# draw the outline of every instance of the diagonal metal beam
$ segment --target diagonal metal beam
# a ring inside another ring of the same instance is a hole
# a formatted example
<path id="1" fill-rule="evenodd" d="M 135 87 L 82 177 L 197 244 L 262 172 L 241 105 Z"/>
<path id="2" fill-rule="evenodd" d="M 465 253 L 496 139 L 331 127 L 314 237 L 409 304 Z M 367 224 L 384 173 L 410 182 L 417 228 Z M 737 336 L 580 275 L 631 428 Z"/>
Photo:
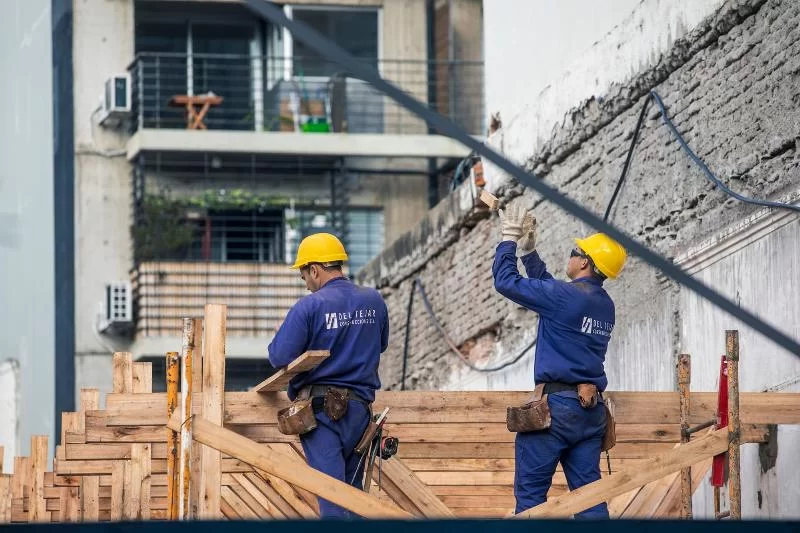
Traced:
<path id="1" fill-rule="evenodd" d="M 441 133 L 459 141 L 516 178 L 520 183 L 535 190 L 544 197 L 596 230 L 603 232 L 615 239 L 627 249 L 680 284 L 686 287 L 800 358 L 800 342 L 760 319 L 755 315 L 691 276 L 670 261 L 659 255 L 548 185 L 538 177 L 521 169 L 498 153 L 472 137 L 450 120 L 434 112 L 398 87 L 382 78 L 374 68 L 360 61 L 337 45 L 306 25 L 289 19 L 279 7 L 265 0 L 246 0 L 248 7 L 261 17 L 289 30 L 295 39 L 299 39 L 322 56 L 334 61 L 345 68 L 353 75 L 367 82 L 425 121 Z"/>

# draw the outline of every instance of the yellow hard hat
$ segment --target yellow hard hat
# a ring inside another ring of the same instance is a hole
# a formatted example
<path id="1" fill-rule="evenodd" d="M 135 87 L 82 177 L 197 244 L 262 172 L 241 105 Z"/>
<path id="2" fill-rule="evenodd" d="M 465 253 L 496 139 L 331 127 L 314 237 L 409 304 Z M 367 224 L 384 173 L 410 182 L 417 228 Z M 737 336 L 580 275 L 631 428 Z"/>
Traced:
<path id="1" fill-rule="evenodd" d="M 625 249 L 619 243 L 602 233 L 597 233 L 583 239 L 574 239 L 578 246 L 592 261 L 598 270 L 609 279 L 616 279 L 623 269 L 627 256 Z"/>
<path id="2" fill-rule="evenodd" d="M 342 262 L 348 260 L 348 256 L 342 243 L 337 237 L 329 233 L 317 233 L 308 236 L 302 240 L 298 248 L 295 264 L 290 268 L 297 269 L 312 263 L 321 263 Z"/>

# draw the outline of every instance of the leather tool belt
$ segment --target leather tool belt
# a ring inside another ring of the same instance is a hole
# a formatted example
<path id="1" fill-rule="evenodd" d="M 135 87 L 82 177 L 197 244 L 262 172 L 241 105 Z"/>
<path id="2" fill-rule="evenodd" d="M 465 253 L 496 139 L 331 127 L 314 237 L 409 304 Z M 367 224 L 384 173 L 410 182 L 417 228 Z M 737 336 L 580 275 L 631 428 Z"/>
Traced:
<path id="1" fill-rule="evenodd" d="M 519 407 L 507 407 L 507 427 L 510 432 L 516 432 L 520 433 L 544 430 L 550 428 L 551 424 L 551 418 L 549 406 L 547 400 L 548 395 L 544 393 L 545 388 L 545 384 L 540 384 L 535 387 L 532 397 L 529 402 Z"/>
<path id="2" fill-rule="evenodd" d="M 324 385 L 311 385 L 300 389 L 296 398 L 290 407 L 278 411 L 278 427 L 281 433 L 289 435 L 302 435 L 311 431 L 317 427 L 317 421 L 315 415 L 318 411 L 323 411 L 334 421 L 340 420 L 346 413 L 349 401 L 353 400 L 361 402 L 370 407 L 371 404 L 357 395 L 351 390 L 347 388 Z"/>

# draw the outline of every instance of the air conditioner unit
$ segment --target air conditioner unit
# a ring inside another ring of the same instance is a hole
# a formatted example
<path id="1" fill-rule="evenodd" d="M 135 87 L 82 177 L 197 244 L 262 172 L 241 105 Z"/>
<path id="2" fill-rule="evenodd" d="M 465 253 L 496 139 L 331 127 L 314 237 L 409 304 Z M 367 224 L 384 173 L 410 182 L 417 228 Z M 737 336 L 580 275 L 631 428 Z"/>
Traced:
<path id="1" fill-rule="evenodd" d="M 101 106 L 100 124 L 118 125 L 122 119 L 128 116 L 131 110 L 131 79 L 128 73 L 113 76 L 106 80 Z"/>
<path id="2" fill-rule="evenodd" d="M 133 304 L 131 282 L 120 281 L 106 284 L 105 289 L 104 315 L 100 330 L 104 332 L 108 332 L 121 333 L 127 331 L 132 326 L 133 320 Z"/>

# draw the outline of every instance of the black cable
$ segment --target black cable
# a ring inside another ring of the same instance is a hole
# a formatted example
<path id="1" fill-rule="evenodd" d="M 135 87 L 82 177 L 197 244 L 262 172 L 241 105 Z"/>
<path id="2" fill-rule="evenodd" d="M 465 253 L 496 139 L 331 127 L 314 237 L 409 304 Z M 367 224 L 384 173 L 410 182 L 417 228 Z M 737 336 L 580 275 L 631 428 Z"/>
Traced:
<path id="1" fill-rule="evenodd" d="M 618 194 L 627 175 L 648 107 L 651 101 L 655 101 L 659 109 L 663 122 L 671 132 L 683 150 L 689 157 L 702 171 L 707 179 L 728 195 L 744 203 L 800 212 L 800 206 L 778 202 L 751 198 L 741 195 L 732 190 L 713 174 L 708 167 L 693 151 L 667 115 L 665 107 L 661 98 L 655 90 L 651 90 L 645 100 L 641 110 L 621 174 L 604 214 L 603 220 L 607 221 Z"/>
<path id="2" fill-rule="evenodd" d="M 494 367 L 478 367 L 473 364 L 460 352 L 444 329 L 435 314 L 425 291 L 425 289 L 419 277 L 415 277 L 410 291 L 405 336 L 403 364 L 401 383 L 401 390 L 405 390 L 405 382 L 408 353 L 408 340 L 410 336 L 410 320 L 413 297 L 415 293 L 415 288 L 419 290 L 426 311 L 442 337 L 446 342 L 451 352 L 457 356 L 461 362 L 474 371 L 487 373 L 499 371 L 513 365 L 521 360 L 524 355 L 536 345 L 536 339 L 524 348 L 520 353 L 510 360 Z"/>
<path id="3" fill-rule="evenodd" d="M 408 356 L 411 320 L 414 296 L 417 280 L 416 278 L 412 284 L 409 294 L 409 298 L 407 306 L 407 312 L 405 329 L 405 333 L 402 368 L 401 383 L 401 390 L 405 390 L 405 381 L 406 377 Z"/>
<path id="4" fill-rule="evenodd" d="M 525 171 L 497 152 L 473 137 L 452 121 L 432 111 L 409 94 L 381 77 L 375 67 L 358 59 L 305 24 L 289 19 L 278 6 L 264 0 L 246 0 L 248 7 L 258 15 L 290 31 L 295 38 L 305 43 L 314 51 L 346 68 L 409 111 L 434 126 L 439 133 L 458 141 L 518 180 L 520 184 L 529 187 L 551 202 L 587 225 L 613 238 L 630 252 L 675 281 L 753 329 L 794 355 L 800 358 L 800 342 L 768 323 L 711 287 L 688 274 L 670 260 L 655 252 L 558 191 L 534 175 Z"/>
<path id="5" fill-rule="evenodd" d="M 611 198 L 604 213 L 603 220 L 607 221 L 614 203 L 620 190 L 629 169 L 636 144 L 640 134 L 641 127 L 644 121 L 645 116 L 650 104 L 651 99 L 649 96 L 645 101 L 640 113 L 626 158 L 621 174 Z"/>

